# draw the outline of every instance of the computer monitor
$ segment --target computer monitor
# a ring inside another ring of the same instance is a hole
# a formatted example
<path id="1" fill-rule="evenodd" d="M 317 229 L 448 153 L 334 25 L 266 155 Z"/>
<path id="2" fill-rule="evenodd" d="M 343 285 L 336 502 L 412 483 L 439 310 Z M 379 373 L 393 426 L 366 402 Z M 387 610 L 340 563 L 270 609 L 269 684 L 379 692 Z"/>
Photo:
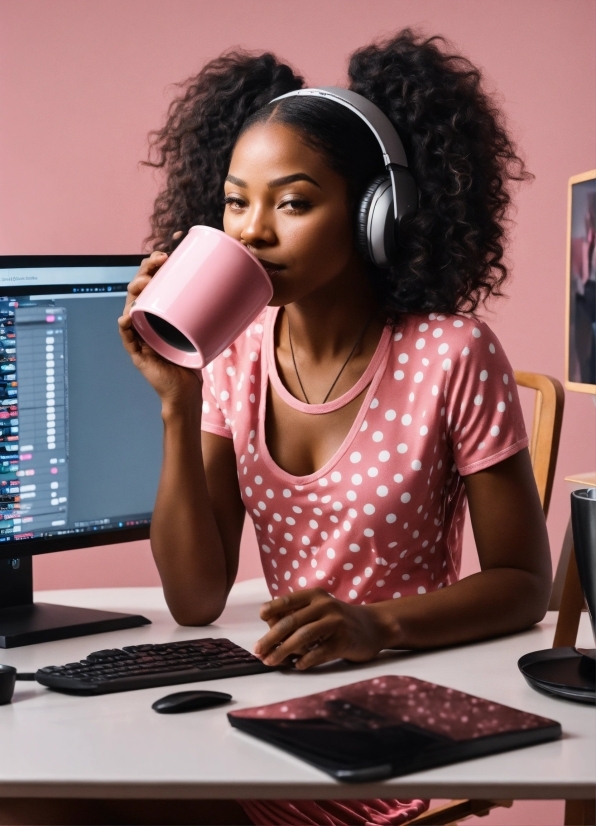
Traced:
<path id="1" fill-rule="evenodd" d="M 32 555 L 148 538 L 161 461 L 162 430 L 159 398 L 133 366 L 118 335 L 117 320 L 122 311 L 127 287 L 143 258 L 139 255 L 115 256 L 0 256 L 0 648 L 146 624 L 143 617 L 32 603 Z"/>
<path id="2" fill-rule="evenodd" d="M 596 170 L 569 178 L 568 191 L 567 281 L 566 300 L 566 339 L 565 384 L 567 389 L 596 395 Z"/>

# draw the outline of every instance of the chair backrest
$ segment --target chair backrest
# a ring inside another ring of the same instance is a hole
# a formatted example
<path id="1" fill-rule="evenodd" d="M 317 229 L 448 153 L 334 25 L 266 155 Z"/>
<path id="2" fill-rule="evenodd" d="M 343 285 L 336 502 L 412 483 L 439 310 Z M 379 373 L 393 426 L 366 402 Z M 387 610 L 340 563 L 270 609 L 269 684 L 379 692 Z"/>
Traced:
<path id="1" fill-rule="evenodd" d="M 535 478 L 545 516 L 548 514 L 558 453 L 565 398 L 562 385 L 557 379 L 543 374 L 515 371 L 514 375 L 518 386 L 530 388 L 536 391 L 533 422 L 530 440 L 530 454 Z"/>

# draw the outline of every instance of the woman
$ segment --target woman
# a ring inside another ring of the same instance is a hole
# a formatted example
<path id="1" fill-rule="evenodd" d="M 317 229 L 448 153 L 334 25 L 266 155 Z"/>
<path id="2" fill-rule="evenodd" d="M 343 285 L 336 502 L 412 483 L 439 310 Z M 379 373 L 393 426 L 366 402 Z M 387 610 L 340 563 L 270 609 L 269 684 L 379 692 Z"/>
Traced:
<path id="1" fill-rule="evenodd" d="M 349 65 L 350 88 L 372 101 L 389 117 L 401 137 L 419 192 L 419 210 L 400 227 L 398 262 L 386 270 L 365 261 L 354 240 L 355 210 L 364 189 L 384 169 L 381 151 L 369 128 L 342 106 L 308 97 L 274 98 L 302 87 L 302 79 L 270 55 L 226 54 L 206 66 L 172 105 L 166 125 L 155 135 L 156 167 L 166 169 L 166 183 L 155 204 L 151 240 L 154 250 L 132 283 L 120 330 L 131 359 L 161 396 L 165 432 L 163 469 L 151 529 L 152 548 L 172 615 L 183 625 L 203 625 L 218 619 L 235 579 L 245 511 L 253 518 L 271 598 L 260 611 L 269 628 L 254 650 L 269 665 L 291 662 L 300 670 L 338 658 L 367 661 L 384 648 L 423 648 L 451 645 L 522 630 L 541 620 L 547 608 L 551 575 L 547 532 L 533 476 L 512 370 L 494 334 L 472 315 L 480 301 L 497 294 L 508 273 L 502 261 L 509 182 L 529 178 L 502 124 L 502 116 L 481 87 L 480 74 L 466 59 L 446 53 L 441 38 L 424 39 L 407 29 L 389 41 L 356 51 Z M 199 377 L 162 360 L 133 333 L 127 309 L 190 226 L 202 223 L 221 228 L 257 255 L 271 276 L 275 294 L 265 313 Z M 244 802 L 243 810 L 254 823 L 404 823 L 424 810 L 424 801 Z M 482 572 L 458 581 L 465 500 L 469 505 Z M 229 823 L 240 813 L 229 808 Z"/>

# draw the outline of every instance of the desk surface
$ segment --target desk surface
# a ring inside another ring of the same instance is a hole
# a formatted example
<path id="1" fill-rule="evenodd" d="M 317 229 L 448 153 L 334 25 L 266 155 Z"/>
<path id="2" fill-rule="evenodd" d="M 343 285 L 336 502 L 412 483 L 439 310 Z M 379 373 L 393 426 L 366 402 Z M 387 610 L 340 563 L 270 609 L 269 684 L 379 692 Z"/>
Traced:
<path id="1" fill-rule="evenodd" d="M 342 785 L 290 755 L 231 728 L 225 714 L 233 705 L 172 717 L 155 714 L 150 705 L 159 697 L 179 689 L 168 687 L 93 697 L 65 696 L 31 683 L 17 683 L 13 704 L 0 707 L 0 796 L 136 797 L 167 798 L 335 798 L 374 797 L 566 799 L 592 798 L 596 779 L 595 708 L 541 695 L 527 685 L 515 665 L 521 654 L 551 646 L 556 616 L 550 613 L 543 623 L 527 632 L 502 639 L 429 653 L 388 652 L 368 665 L 332 665 L 311 673 L 275 673 L 201 683 L 199 687 L 230 691 L 238 708 L 277 701 L 384 674 L 406 674 L 446 685 L 560 721 L 564 732 L 562 740 L 370 784 Z M 160 589 L 151 588 L 48 592 L 36 595 L 42 601 L 143 613 L 153 621 L 153 626 L 0 651 L 0 661 L 25 671 L 78 660 L 94 650 L 145 642 L 161 642 L 211 636 L 227 636 L 249 650 L 266 628 L 258 618 L 258 606 L 268 596 L 262 580 L 253 580 L 235 586 L 224 614 L 215 625 L 205 628 L 179 628 L 168 613 Z M 590 628 L 584 614 L 578 644 L 593 646 Z"/>

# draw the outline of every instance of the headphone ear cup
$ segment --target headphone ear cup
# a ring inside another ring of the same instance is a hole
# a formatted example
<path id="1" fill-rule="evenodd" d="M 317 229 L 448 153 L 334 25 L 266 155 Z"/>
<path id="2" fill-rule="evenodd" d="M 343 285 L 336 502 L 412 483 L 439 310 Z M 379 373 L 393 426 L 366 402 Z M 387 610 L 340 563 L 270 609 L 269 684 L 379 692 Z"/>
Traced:
<path id="1" fill-rule="evenodd" d="M 395 242 L 395 223 L 393 207 L 393 192 L 390 178 L 388 174 L 381 174 L 371 181 L 364 193 L 357 207 L 355 236 L 357 249 L 366 261 L 370 261 L 380 268 L 389 268 L 395 260 L 396 253 Z"/>

